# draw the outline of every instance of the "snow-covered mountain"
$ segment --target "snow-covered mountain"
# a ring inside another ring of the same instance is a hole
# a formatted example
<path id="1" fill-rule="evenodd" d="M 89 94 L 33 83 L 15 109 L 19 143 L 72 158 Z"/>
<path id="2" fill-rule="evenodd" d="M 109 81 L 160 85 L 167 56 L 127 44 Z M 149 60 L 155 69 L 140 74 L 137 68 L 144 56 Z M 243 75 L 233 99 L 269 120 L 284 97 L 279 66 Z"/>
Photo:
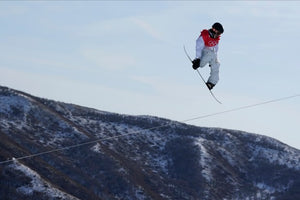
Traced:
<path id="1" fill-rule="evenodd" d="M 239 131 L 216 128 L 204 128 L 150 116 L 132 116 L 116 114 L 35 97 L 31 95 L 4 87 L 0 87 L 0 199 L 80 199 L 84 200 L 93 199 L 112 200 L 116 199 L 129 200 L 167 199 L 174 200 L 224 200 L 285 199 L 293 200 L 300 199 L 300 151 L 269 137 Z"/>

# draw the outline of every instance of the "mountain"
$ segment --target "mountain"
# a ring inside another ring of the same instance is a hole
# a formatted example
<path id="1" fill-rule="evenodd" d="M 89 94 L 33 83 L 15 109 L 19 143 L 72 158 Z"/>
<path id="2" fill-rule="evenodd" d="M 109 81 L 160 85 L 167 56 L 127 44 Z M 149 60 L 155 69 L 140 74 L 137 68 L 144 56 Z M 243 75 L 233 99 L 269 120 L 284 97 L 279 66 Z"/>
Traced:
<path id="1" fill-rule="evenodd" d="M 260 199 L 293 200 L 300 199 L 300 151 L 269 137 L 233 130 L 199 127 L 151 116 L 132 116 L 106 112 L 80 106 L 39 98 L 23 92 L 0 86 L 0 199 L 19 200 L 33 199 L 110 200 L 148 200 L 152 199 L 189 200 L 253 200 Z"/>

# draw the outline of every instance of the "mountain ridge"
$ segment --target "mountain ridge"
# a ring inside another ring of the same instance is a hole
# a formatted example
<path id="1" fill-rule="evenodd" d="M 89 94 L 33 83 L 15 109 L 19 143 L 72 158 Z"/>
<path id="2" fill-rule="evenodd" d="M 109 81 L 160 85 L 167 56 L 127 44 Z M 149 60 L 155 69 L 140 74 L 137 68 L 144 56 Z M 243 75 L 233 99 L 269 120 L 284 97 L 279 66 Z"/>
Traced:
<path id="1" fill-rule="evenodd" d="M 121 199 L 243 199 L 300 199 L 300 195 L 298 191 L 300 187 L 300 151 L 269 137 L 229 129 L 198 127 L 153 116 L 133 116 L 107 112 L 81 106 L 39 98 L 23 92 L 0 86 L 0 133 L 1 137 L 0 146 L 0 161 L 59 149 L 63 150 L 26 159 L 16 160 L 8 164 L 0 164 L 1 181 L 0 194 L 4 199 Z M 84 143 L 89 144 L 67 149 L 63 148 Z"/>

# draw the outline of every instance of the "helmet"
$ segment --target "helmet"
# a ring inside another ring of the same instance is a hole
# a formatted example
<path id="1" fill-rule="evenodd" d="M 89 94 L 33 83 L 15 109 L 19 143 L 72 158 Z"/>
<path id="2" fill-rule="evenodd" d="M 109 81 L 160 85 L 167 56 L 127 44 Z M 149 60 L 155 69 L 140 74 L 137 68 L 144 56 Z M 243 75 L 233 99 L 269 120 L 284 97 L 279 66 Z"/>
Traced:
<path id="1" fill-rule="evenodd" d="M 221 33 L 225 32 L 224 31 L 223 26 L 218 22 L 217 22 L 213 24 L 212 27 L 213 28 L 220 32 Z"/>

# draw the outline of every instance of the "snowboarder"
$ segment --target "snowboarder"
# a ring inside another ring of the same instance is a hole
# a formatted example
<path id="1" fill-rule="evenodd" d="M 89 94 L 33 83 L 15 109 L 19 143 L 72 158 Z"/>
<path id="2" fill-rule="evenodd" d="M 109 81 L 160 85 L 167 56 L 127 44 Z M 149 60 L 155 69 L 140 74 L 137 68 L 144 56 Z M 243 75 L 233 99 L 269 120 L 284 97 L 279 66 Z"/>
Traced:
<path id="1" fill-rule="evenodd" d="M 206 84 L 210 91 L 216 85 L 219 80 L 219 70 L 220 64 L 218 61 L 217 57 L 217 53 L 219 45 L 218 44 L 220 39 L 220 35 L 224 32 L 223 26 L 219 23 L 217 22 L 213 24 L 211 29 L 207 30 L 207 29 L 202 30 L 201 34 L 200 35 L 196 41 L 196 58 L 192 61 L 194 70 L 198 69 L 199 67 L 203 68 L 206 64 L 209 64 L 210 68 L 211 68 L 210 75 Z"/>

